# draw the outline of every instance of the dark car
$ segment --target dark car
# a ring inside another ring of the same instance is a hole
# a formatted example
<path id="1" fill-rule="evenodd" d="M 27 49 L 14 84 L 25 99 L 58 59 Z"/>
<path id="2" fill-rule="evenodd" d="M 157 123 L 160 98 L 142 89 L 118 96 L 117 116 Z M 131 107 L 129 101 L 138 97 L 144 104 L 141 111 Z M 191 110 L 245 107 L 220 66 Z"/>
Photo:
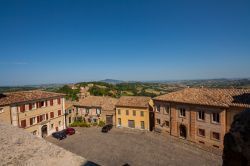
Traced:
<path id="1" fill-rule="evenodd" d="M 52 133 L 52 136 L 57 139 L 60 140 L 65 139 L 67 136 L 65 132 L 63 131 L 58 131 L 60 132 L 56 132 Z"/>
<path id="2" fill-rule="evenodd" d="M 110 130 L 112 129 L 113 125 L 111 124 L 107 124 L 109 125 L 105 125 L 102 129 L 102 132 L 106 133 Z"/>
<path id="3" fill-rule="evenodd" d="M 66 130 L 65 128 L 65 132 L 67 135 L 71 135 L 75 134 L 75 129 L 73 128 L 67 128 Z"/>

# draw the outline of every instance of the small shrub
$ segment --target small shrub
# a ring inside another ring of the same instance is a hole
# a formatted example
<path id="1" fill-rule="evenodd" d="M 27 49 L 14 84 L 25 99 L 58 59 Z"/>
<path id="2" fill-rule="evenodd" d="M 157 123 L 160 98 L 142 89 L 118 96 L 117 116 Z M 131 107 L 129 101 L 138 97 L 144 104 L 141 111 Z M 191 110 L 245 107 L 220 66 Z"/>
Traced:
<path id="1" fill-rule="evenodd" d="M 99 123 L 96 122 L 92 123 L 92 126 L 97 126 L 98 124 Z"/>
<path id="2" fill-rule="evenodd" d="M 105 126 L 105 122 L 103 121 L 99 121 L 99 122 L 98 126 L 101 127 Z"/>

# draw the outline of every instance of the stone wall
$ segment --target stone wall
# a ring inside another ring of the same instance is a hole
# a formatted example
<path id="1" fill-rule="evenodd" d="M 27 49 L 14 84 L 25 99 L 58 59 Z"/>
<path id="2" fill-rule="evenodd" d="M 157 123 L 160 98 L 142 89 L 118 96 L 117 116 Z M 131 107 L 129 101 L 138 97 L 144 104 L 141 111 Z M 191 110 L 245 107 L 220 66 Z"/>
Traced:
<path id="1" fill-rule="evenodd" d="M 76 155 L 57 146 L 48 142 L 41 138 L 36 137 L 22 129 L 6 124 L 0 123 L 0 138 L 1 142 L 0 147 L 0 165 L 22 165 L 29 166 L 33 165 L 40 166 L 54 165 L 55 166 L 70 165 L 74 166 L 75 165 L 89 165 L 87 160 L 82 157 Z"/>

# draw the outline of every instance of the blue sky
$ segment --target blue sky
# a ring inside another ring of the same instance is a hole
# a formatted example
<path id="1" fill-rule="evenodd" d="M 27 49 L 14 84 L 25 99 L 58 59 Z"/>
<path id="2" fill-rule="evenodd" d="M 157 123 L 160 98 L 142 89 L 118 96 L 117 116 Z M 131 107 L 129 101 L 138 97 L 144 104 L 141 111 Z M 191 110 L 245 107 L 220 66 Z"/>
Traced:
<path id="1" fill-rule="evenodd" d="M 232 0 L 178 1 L 116 0 L 79 0 L 69 1 L 59 0 L 26 1 L 0 0 L 0 85 L 17 85 L 51 83 L 61 83 L 96 80 L 110 78 L 124 80 L 164 80 L 187 79 L 220 78 L 237 78 L 250 77 L 250 1 Z"/>

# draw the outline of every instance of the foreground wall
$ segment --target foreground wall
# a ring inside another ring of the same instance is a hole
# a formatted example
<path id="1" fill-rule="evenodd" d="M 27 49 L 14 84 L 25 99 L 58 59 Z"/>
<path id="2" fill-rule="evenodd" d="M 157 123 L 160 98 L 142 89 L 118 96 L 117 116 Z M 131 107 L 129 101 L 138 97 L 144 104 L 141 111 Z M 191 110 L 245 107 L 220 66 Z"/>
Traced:
<path id="1" fill-rule="evenodd" d="M 0 161 L 1 161 L 0 165 L 21 165 L 32 166 L 30 165 L 43 166 L 52 165 L 56 166 L 67 165 L 78 166 L 83 165 L 87 165 L 88 161 L 82 157 L 76 155 L 57 146 L 53 144 L 47 142 L 43 139 L 37 137 L 21 129 L 6 124 L 0 123 L 0 132 L 5 133 L 0 135 L 1 144 L 0 145 Z"/>

